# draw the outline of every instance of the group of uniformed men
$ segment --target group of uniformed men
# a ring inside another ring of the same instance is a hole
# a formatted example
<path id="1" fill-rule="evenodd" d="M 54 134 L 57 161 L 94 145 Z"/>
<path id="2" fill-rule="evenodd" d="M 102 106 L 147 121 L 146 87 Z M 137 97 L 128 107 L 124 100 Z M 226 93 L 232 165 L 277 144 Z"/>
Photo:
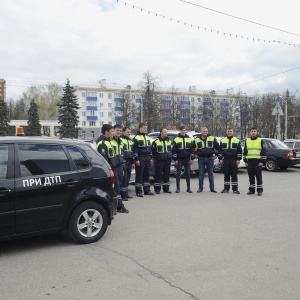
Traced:
<path id="1" fill-rule="evenodd" d="M 152 143 L 147 133 L 147 124 L 141 123 L 138 131 L 133 140 L 130 139 L 131 131 L 129 127 L 123 127 L 118 124 L 114 126 L 107 124 L 102 125 L 102 134 L 96 142 L 96 149 L 109 163 L 115 175 L 115 191 L 118 196 L 118 212 L 129 213 L 123 202 L 133 197 L 128 194 L 128 188 L 132 169 L 135 169 L 135 192 L 137 197 L 148 195 L 152 196 L 161 192 L 171 193 L 169 183 L 171 160 L 173 159 L 177 168 L 176 181 L 176 193 L 180 193 L 180 186 L 181 172 L 184 167 L 188 194 L 192 192 L 190 185 L 190 166 L 195 158 L 198 158 L 199 176 L 198 194 L 203 192 L 204 180 L 204 175 L 207 169 L 208 174 L 210 191 L 215 193 L 213 169 L 214 161 L 217 157 L 224 170 L 224 187 L 221 193 L 228 193 L 231 185 L 233 193 L 240 194 L 238 188 L 237 169 L 243 155 L 248 172 L 249 180 L 249 188 L 248 195 L 255 194 L 255 187 L 259 196 L 263 193 L 262 166 L 266 156 L 266 151 L 263 144 L 263 140 L 258 136 L 257 127 L 252 127 L 245 145 L 243 154 L 240 140 L 234 136 L 233 128 L 228 127 L 225 136 L 219 144 L 214 136 L 210 135 L 206 127 L 201 127 L 201 133 L 192 139 L 186 132 L 186 127 L 182 125 L 179 133 L 172 143 L 168 137 L 168 132 L 166 128 L 161 128 L 159 137 Z M 154 193 L 150 189 L 150 171 L 151 161 L 154 161 L 155 172 Z"/>

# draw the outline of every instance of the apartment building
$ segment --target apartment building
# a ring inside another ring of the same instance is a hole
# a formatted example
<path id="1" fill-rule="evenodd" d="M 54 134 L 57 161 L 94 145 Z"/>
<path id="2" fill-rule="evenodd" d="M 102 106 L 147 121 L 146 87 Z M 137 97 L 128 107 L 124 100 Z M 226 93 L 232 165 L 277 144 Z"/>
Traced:
<path id="1" fill-rule="evenodd" d="M 162 125 L 170 129 L 176 125 L 184 124 L 191 130 L 199 130 L 202 124 L 209 127 L 213 130 L 215 135 L 223 134 L 224 128 L 228 125 L 237 127 L 241 127 L 241 111 L 247 111 L 248 103 L 248 99 L 240 97 L 240 95 L 224 94 L 219 94 L 214 91 L 198 91 L 194 86 L 184 91 L 171 92 L 167 90 L 160 90 L 156 91 L 160 101 L 160 117 L 162 121 Z M 113 125 L 117 123 L 121 123 L 124 119 L 123 113 L 125 97 L 127 97 L 136 108 L 136 112 L 133 112 L 132 118 L 134 123 L 134 128 L 137 128 L 139 123 L 147 120 L 142 120 L 142 114 L 138 114 L 142 111 L 142 91 L 138 89 L 134 89 L 130 86 L 122 88 L 108 88 L 103 82 L 99 86 L 94 88 L 79 86 L 75 87 L 76 93 L 80 107 L 79 114 L 80 119 L 79 128 L 80 126 L 79 137 L 89 139 L 97 139 L 101 132 L 102 125 L 106 123 Z M 174 107 L 176 107 L 176 114 L 175 118 L 177 123 L 173 125 L 174 121 Z M 247 121 L 247 117 L 244 112 L 243 119 Z"/>

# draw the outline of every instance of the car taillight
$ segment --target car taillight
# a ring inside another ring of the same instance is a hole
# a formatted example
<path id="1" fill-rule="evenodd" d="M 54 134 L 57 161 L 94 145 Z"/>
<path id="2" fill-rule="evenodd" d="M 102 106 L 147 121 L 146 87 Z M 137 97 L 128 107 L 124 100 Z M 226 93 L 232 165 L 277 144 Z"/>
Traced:
<path id="1" fill-rule="evenodd" d="M 114 188 L 115 180 L 114 172 L 111 170 L 110 171 L 110 175 L 112 187 Z"/>
<path id="2" fill-rule="evenodd" d="M 293 151 L 289 151 L 287 154 L 287 158 L 289 159 L 294 157 L 294 155 Z"/>

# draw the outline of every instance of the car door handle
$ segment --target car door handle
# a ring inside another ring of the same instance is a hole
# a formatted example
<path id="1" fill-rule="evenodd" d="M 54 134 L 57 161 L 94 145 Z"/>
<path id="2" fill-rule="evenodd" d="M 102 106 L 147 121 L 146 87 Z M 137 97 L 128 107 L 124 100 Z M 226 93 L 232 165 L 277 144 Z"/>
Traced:
<path id="1" fill-rule="evenodd" d="M 12 191 L 8 189 L 0 189 L 0 195 L 6 195 Z"/>
<path id="2" fill-rule="evenodd" d="M 74 186 L 79 182 L 74 180 L 70 180 L 65 183 L 65 184 L 70 187 Z"/>

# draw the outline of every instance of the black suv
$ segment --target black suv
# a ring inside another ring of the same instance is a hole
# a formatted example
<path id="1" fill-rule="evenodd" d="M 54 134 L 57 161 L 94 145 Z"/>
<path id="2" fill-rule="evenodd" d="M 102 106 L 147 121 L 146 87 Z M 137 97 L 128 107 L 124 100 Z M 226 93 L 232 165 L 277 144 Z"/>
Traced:
<path id="1" fill-rule="evenodd" d="M 68 229 L 73 239 L 80 243 L 89 243 L 97 241 L 103 236 L 111 222 L 116 211 L 117 203 L 117 198 L 113 189 L 114 183 L 114 176 L 111 169 L 103 157 L 95 151 L 86 143 L 78 141 L 33 137 L 0 137 L 0 240 L 51 233 L 61 230 Z"/>

